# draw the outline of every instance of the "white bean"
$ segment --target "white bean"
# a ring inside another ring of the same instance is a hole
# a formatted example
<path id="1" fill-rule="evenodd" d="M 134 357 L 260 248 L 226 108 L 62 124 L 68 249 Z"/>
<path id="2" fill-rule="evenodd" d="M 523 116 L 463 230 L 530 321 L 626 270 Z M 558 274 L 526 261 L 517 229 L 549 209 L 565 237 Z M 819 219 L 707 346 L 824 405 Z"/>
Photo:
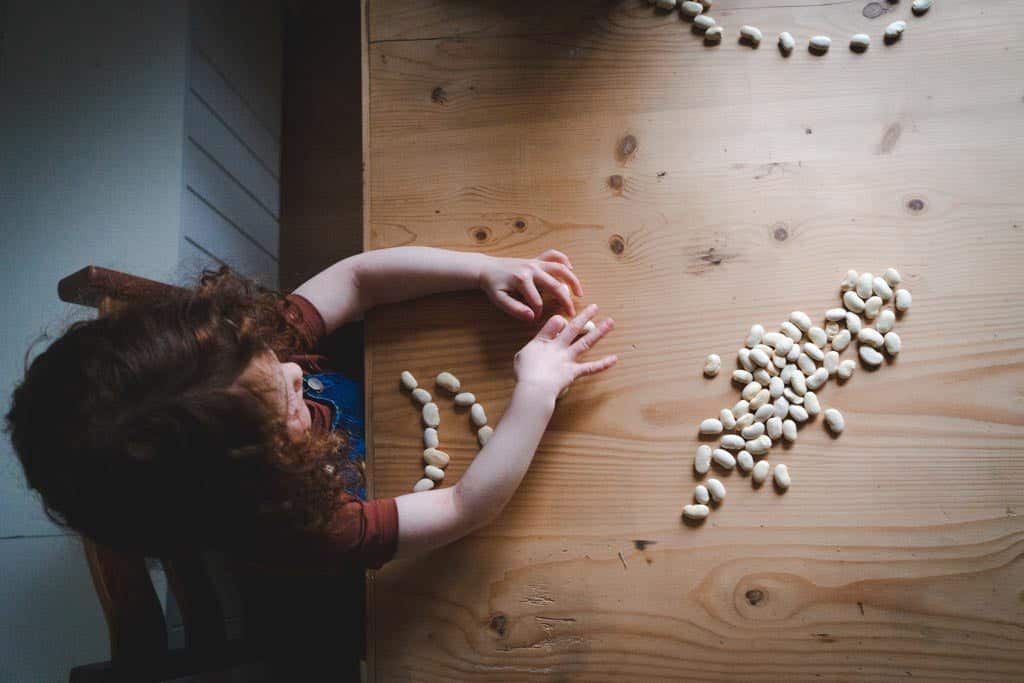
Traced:
<path id="1" fill-rule="evenodd" d="M 776 350 L 780 340 L 787 339 L 786 335 L 779 332 L 765 332 L 763 335 L 762 342 Z"/>
<path id="2" fill-rule="evenodd" d="M 483 406 L 478 403 L 474 403 L 471 407 L 470 413 L 471 419 L 474 425 L 479 428 L 487 424 L 487 417 Z"/>
<path id="3" fill-rule="evenodd" d="M 778 43 L 779 49 L 784 55 L 788 55 L 795 47 L 796 42 L 793 36 L 788 32 L 782 32 L 779 36 Z"/>
<path id="4" fill-rule="evenodd" d="M 840 331 L 832 341 L 832 347 L 836 352 L 840 352 L 844 350 L 849 346 L 851 339 L 851 335 L 850 330 L 846 329 Z"/>
<path id="5" fill-rule="evenodd" d="M 584 325 L 581 331 L 579 336 L 583 336 L 597 329 L 597 327 L 593 320 L 588 320 Z"/>
<path id="6" fill-rule="evenodd" d="M 762 386 L 767 386 L 770 382 L 771 376 L 767 370 L 763 368 L 759 368 L 753 373 L 754 381 Z"/>
<path id="7" fill-rule="evenodd" d="M 787 418 L 790 405 L 788 400 L 785 396 L 779 397 L 781 398 L 776 399 L 773 405 L 774 411 L 774 416 L 780 419 Z"/>
<path id="8" fill-rule="evenodd" d="M 693 25 L 699 29 L 705 30 L 712 28 L 716 23 L 715 19 L 705 14 L 701 14 L 693 18 Z"/>
<path id="9" fill-rule="evenodd" d="M 788 336 L 784 335 L 779 343 L 775 346 L 775 352 L 777 356 L 786 356 L 792 348 L 795 342 Z"/>
<path id="10" fill-rule="evenodd" d="M 683 514 L 686 518 L 694 520 L 701 520 L 706 518 L 710 512 L 710 508 L 704 504 L 690 504 L 683 507 Z"/>
<path id="11" fill-rule="evenodd" d="M 710 495 L 706 486 L 699 484 L 695 487 L 694 494 L 694 498 L 697 504 L 706 505 L 710 502 Z"/>
<path id="12" fill-rule="evenodd" d="M 716 354 L 710 354 L 706 357 L 703 369 L 703 374 L 708 377 L 715 377 L 719 372 L 722 364 L 720 356 Z"/>
<path id="13" fill-rule="evenodd" d="M 754 461 L 752 455 L 748 452 L 744 450 L 739 453 L 736 458 L 738 468 L 745 473 L 750 472 L 754 466 Z"/>
<path id="14" fill-rule="evenodd" d="M 755 420 L 762 423 L 775 414 L 775 406 L 771 403 L 767 403 L 756 410 L 755 416 Z"/>
<path id="15" fill-rule="evenodd" d="M 710 446 L 706 445 L 700 445 L 697 449 L 694 461 L 694 469 L 697 474 L 705 474 L 709 471 L 712 455 L 712 450 Z"/>
<path id="16" fill-rule="evenodd" d="M 872 292 L 873 275 L 869 272 L 864 272 L 859 275 L 857 282 L 856 293 L 862 299 L 866 299 L 871 296 Z"/>
<path id="17" fill-rule="evenodd" d="M 722 433 L 723 427 L 721 421 L 711 418 L 702 421 L 700 425 L 700 433 L 713 435 Z"/>
<path id="18" fill-rule="evenodd" d="M 723 449 L 714 449 L 712 453 L 712 459 L 714 463 L 723 468 L 729 470 L 735 468 L 735 457 L 727 451 Z"/>
<path id="19" fill-rule="evenodd" d="M 843 300 L 844 304 L 848 310 L 855 313 L 859 313 L 863 312 L 865 304 L 862 298 L 855 291 L 846 291 L 843 296 Z"/>
<path id="20" fill-rule="evenodd" d="M 883 334 L 890 332 L 893 328 L 895 323 L 895 315 L 892 310 L 886 309 L 880 312 L 875 324 L 878 331 Z"/>
<path id="21" fill-rule="evenodd" d="M 755 397 L 762 389 L 762 385 L 756 381 L 752 381 L 744 387 L 741 393 L 742 398 L 749 401 Z"/>
<path id="22" fill-rule="evenodd" d="M 714 478 L 709 478 L 706 483 L 706 485 L 713 500 L 717 502 L 720 502 L 726 498 L 726 490 L 723 484 L 718 480 Z"/>
<path id="23" fill-rule="evenodd" d="M 745 348 L 743 348 L 738 350 L 737 355 L 738 362 L 743 369 L 752 373 L 756 366 L 753 363 L 749 358 L 750 350 Z"/>
<path id="24" fill-rule="evenodd" d="M 411 394 L 414 399 L 421 404 L 424 405 L 432 401 L 432 397 L 430 393 L 426 390 L 422 388 L 417 388 L 412 390 Z"/>
<path id="25" fill-rule="evenodd" d="M 734 416 L 738 419 L 744 415 L 749 414 L 749 402 L 746 400 L 741 400 L 735 404 L 731 410 Z"/>
<path id="26" fill-rule="evenodd" d="M 893 22 L 886 27 L 884 34 L 887 43 L 895 42 L 900 39 L 902 34 L 906 28 L 906 22 L 901 20 Z"/>
<path id="27" fill-rule="evenodd" d="M 786 358 L 788 362 L 792 363 L 796 361 L 799 356 L 801 352 L 801 345 L 795 342 L 792 348 L 787 354 Z"/>
<path id="28" fill-rule="evenodd" d="M 815 391 L 824 385 L 827 381 L 829 377 L 828 371 L 823 367 L 817 369 L 811 376 L 806 379 L 806 385 L 809 391 L 807 392 Z M 806 403 L 806 393 L 804 396 Z"/>
<path id="29" fill-rule="evenodd" d="M 438 430 L 432 427 L 427 427 L 424 431 L 423 441 L 425 448 L 436 448 L 439 444 Z"/>
<path id="30" fill-rule="evenodd" d="M 796 325 L 788 321 L 785 321 L 780 324 L 780 331 L 795 342 L 799 342 L 803 336 L 803 331 L 799 329 Z"/>
<path id="31" fill-rule="evenodd" d="M 813 360 L 806 354 L 802 354 L 797 360 L 797 364 L 802 373 L 807 377 L 817 370 L 817 367 Z"/>
<path id="32" fill-rule="evenodd" d="M 733 371 L 732 376 L 732 380 L 733 382 L 744 386 L 753 381 L 753 377 L 751 373 L 745 370 L 738 369 Z"/>
<path id="33" fill-rule="evenodd" d="M 467 407 L 472 405 L 476 402 L 476 398 L 474 394 L 470 392 L 464 392 L 457 394 L 454 398 L 454 405 L 461 407 Z"/>
<path id="34" fill-rule="evenodd" d="M 400 377 L 401 384 L 406 389 L 410 391 L 417 388 L 418 383 L 415 377 L 408 371 L 402 371 Z"/>
<path id="35" fill-rule="evenodd" d="M 736 425 L 735 429 L 740 430 L 754 423 L 756 418 L 754 413 L 748 413 L 744 415 L 737 419 Z"/>
<path id="36" fill-rule="evenodd" d="M 821 413 L 821 408 L 820 403 L 815 393 L 809 390 L 804 397 L 805 401 L 803 406 L 807 412 L 808 416 L 813 417 Z"/>
<path id="37" fill-rule="evenodd" d="M 730 409 L 723 409 L 720 411 L 719 420 L 722 422 L 724 430 L 728 431 L 735 428 L 736 419 Z"/>
<path id="38" fill-rule="evenodd" d="M 783 436 L 784 440 L 791 443 L 796 441 L 797 437 L 797 423 L 792 419 L 787 419 L 783 421 L 782 429 L 783 427 Z"/>
<path id="39" fill-rule="evenodd" d="M 782 418 L 773 415 L 766 423 L 766 433 L 773 441 L 782 438 Z"/>
<path id="40" fill-rule="evenodd" d="M 839 364 L 839 353 L 834 350 L 825 353 L 824 364 L 824 369 L 828 372 L 829 376 L 833 376 L 837 373 Z"/>
<path id="41" fill-rule="evenodd" d="M 821 327 L 813 326 L 807 331 L 807 336 L 811 343 L 812 343 L 818 347 L 822 347 L 826 345 L 828 341 L 827 333 Z"/>
<path id="42" fill-rule="evenodd" d="M 785 491 L 791 486 L 791 478 L 786 465 L 784 464 L 779 464 L 774 467 L 773 474 L 774 482 L 779 489 Z"/>
<path id="43" fill-rule="evenodd" d="M 850 48 L 856 52 L 864 52 L 870 46 L 871 40 L 870 36 L 868 34 L 861 33 L 855 34 L 851 37 Z"/>
<path id="44" fill-rule="evenodd" d="M 794 392 L 791 388 L 787 387 L 787 388 L 784 392 L 784 398 L 788 401 L 790 405 L 801 405 L 804 401 L 802 397 Z"/>
<path id="45" fill-rule="evenodd" d="M 824 54 L 829 48 L 831 44 L 831 40 L 828 36 L 818 35 L 811 38 L 809 42 L 809 48 L 812 53 L 817 54 Z"/>
<path id="46" fill-rule="evenodd" d="M 426 477 L 436 482 L 443 481 L 445 474 L 443 470 L 433 465 L 425 465 L 424 472 Z"/>
<path id="47" fill-rule="evenodd" d="M 746 443 L 746 450 L 752 454 L 758 456 L 767 453 L 770 449 L 773 441 L 766 435 L 762 435 Z"/>
<path id="48" fill-rule="evenodd" d="M 811 319 L 803 311 L 793 311 L 790 315 L 790 321 L 803 332 L 807 332 L 810 328 L 812 324 Z"/>
<path id="49" fill-rule="evenodd" d="M 717 44 L 721 42 L 724 32 L 723 26 L 710 26 L 705 30 L 704 37 L 705 44 Z"/>
<path id="50" fill-rule="evenodd" d="M 770 363 L 770 359 L 769 355 L 759 348 L 756 348 L 750 351 L 750 359 L 757 367 L 765 367 Z"/>
<path id="51" fill-rule="evenodd" d="M 794 365 L 790 364 L 783 368 L 780 374 L 780 378 L 784 384 L 788 384 L 790 382 L 792 374 L 797 368 Z"/>
<path id="52" fill-rule="evenodd" d="M 748 25 L 743 25 L 740 29 L 741 38 L 743 39 L 751 45 L 756 47 L 762 41 L 762 32 L 756 27 Z"/>
<path id="53" fill-rule="evenodd" d="M 770 469 L 770 463 L 766 460 L 761 460 L 753 467 L 751 478 L 754 485 L 760 485 L 767 479 Z"/>
<path id="54" fill-rule="evenodd" d="M 877 296 L 871 296 L 865 303 L 864 315 L 870 320 L 877 317 L 883 304 L 882 298 L 876 295 Z"/>
<path id="55" fill-rule="evenodd" d="M 930 0 L 913 0 L 912 5 L 912 10 L 915 15 L 919 16 L 925 14 L 931 7 L 934 1 Z"/>
<path id="56" fill-rule="evenodd" d="M 772 377 L 769 384 L 770 397 L 774 400 L 782 396 L 785 386 L 781 377 Z"/>
<path id="57" fill-rule="evenodd" d="M 440 419 L 438 406 L 432 402 L 428 402 L 423 406 L 422 415 L 423 420 L 426 426 L 437 428 L 440 423 Z"/>
<path id="58" fill-rule="evenodd" d="M 898 312 L 903 312 L 909 309 L 912 303 L 912 297 L 910 291 L 906 289 L 900 289 L 896 291 L 895 300 L 895 307 Z"/>
<path id="59" fill-rule="evenodd" d="M 450 457 L 446 452 L 433 448 L 428 448 L 423 451 L 423 459 L 427 464 L 441 468 L 447 467 L 450 461 Z"/>
<path id="60" fill-rule="evenodd" d="M 844 292 L 855 289 L 857 284 L 858 274 L 856 270 L 849 270 L 840 285 L 840 290 Z"/>
<path id="61" fill-rule="evenodd" d="M 877 330 L 870 328 L 863 328 L 858 335 L 858 342 L 863 345 L 865 344 L 874 348 L 878 349 L 883 346 L 883 337 Z"/>
<path id="62" fill-rule="evenodd" d="M 761 422 L 755 422 L 755 423 L 743 429 L 741 433 L 742 439 L 747 440 L 752 440 L 764 434 L 765 430 L 765 425 Z M 742 449 L 742 443 L 740 447 Z"/>
<path id="63" fill-rule="evenodd" d="M 723 449 L 734 450 L 739 450 L 743 448 L 745 444 L 745 438 L 735 434 L 728 434 L 723 436 L 721 442 L 721 446 Z"/>
<path id="64" fill-rule="evenodd" d="M 853 360 L 849 360 L 842 361 L 839 366 L 837 372 L 837 377 L 841 380 L 846 380 L 850 378 L 855 370 L 856 364 Z"/>
<path id="65" fill-rule="evenodd" d="M 452 393 L 457 393 L 461 387 L 461 383 L 458 378 L 449 372 L 442 372 L 436 376 L 436 384 Z"/>
<path id="66" fill-rule="evenodd" d="M 840 322 L 845 320 L 846 315 L 847 311 L 843 308 L 831 308 L 826 311 L 826 320 Z"/>
<path id="67" fill-rule="evenodd" d="M 891 356 L 895 356 L 901 351 L 901 340 L 897 333 L 893 332 L 888 332 L 884 337 L 884 344 L 886 352 Z"/>
<path id="68" fill-rule="evenodd" d="M 789 412 L 789 417 L 794 421 L 798 423 L 803 423 L 809 419 L 808 413 L 804 406 L 791 406 Z"/>
<path id="69" fill-rule="evenodd" d="M 846 326 L 852 335 L 857 334 L 862 329 L 863 325 L 862 321 L 859 315 L 851 311 L 851 312 L 847 314 L 846 321 Z"/>
<path id="70" fill-rule="evenodd" d="M 746 347 L 752 349 L 762 342 L 765 332 L 763 326 L 759 324 L 756 324 L 751 326 L 745 341 Z"/>
<path id="71" fill-rule="evenodd" d="M 839 323 L 832 321 L 828 321 L 825 326 L 825 330 L 827 338 L 830 341 L 836 337 L 841 330 Z"/>
<path id="72" fill-rule="evenodd" d="M 823 362 L 824 354 L 820 346 L 810 342 L 806 342 L 803 347 L 803 350 L 810 358 L 816 362 Z"/>
<path id="73" fill-rule="evenodd" d="M 785 367 L 788 362 L 784 356 L 776 355 L 773 359 L 773 364 L 776 369 L 780 370 Z"/>
<path id="74" fill-rule="evenodd" d="M 824 415 L 825 423 L 831 432 L 836 435 L 841 434 L 845 426 L 844 418 L 840 411 L 831 407 L 830 409 L 826 410 Z"/>
<path id="75" fill-rule="evenodd" d="M 770 400 L 770 392 L 766 389 L 762 389 L 750 402 L 750 409 L 756 412 L 759 409 Z"/>
<path id="76" fill-rule="evenodd" d="M 883 277 L 890 286 L 894 288 L 902 281 L 899 271 L 894 268 L 888 268 L 883 275 Z"/>
<path id="77" fill-rule="evenodd" d="M 664 10 L 671 10 L 675 8 L 677 0 L 655 0 L 655 4 L 657 8 Z"/>
<path id="78" fill-rule="evenodd" d="M 703 12 L 703 6 L 698 2 L 688 0 L 680 3 L 680 11 L 683 16 L 690 18 L 697 16 Z"/>
<path id="79" fill-rule="evenodd" d="M 893 295 L 893 291 L 892 289 L 883 277 L 874 277 L 872 286 L 874 294 L 880 297 L 884 301 L 889 301 Z"/>
<path id="80" fill-rule="evenodd" d="M 493 436 L 494 430 L 492 427 L 486 425 L 477 429 L 477 435 L 478 441 L 481 447 L 485 446 L 492 436 Z"/>
<path id="81" fill-rule="evenodd" d="M 793 373 L 790 385 L 792 389 L 797 395 L 802 396 L 806 393 L 807 389 L 806 383 L 806 379 L 803 373 L 799 371 Z"/>
<path id="82" fill-rule="evenodd" d="M 706 12 L 711 8 L 712 4 L 712 0 L 699 0 L 699 1 L 703 8 L 703 11 Z"/>
<path id="83" fill-rule="evenodd" d="M 861 359 L 867 366 L 875 367 L 881 365 L 884 359 L 880 353 L 869 346 L 863 345 L 859 347 L 859 355 Z"/>
<path id="84" fill-rule="evenodd" d="M 420 492 L 429 490 L 435 488 L 435 482 L 428 478 L 422 478 L 414 485 L 413 490 L 415 492 Z"/>

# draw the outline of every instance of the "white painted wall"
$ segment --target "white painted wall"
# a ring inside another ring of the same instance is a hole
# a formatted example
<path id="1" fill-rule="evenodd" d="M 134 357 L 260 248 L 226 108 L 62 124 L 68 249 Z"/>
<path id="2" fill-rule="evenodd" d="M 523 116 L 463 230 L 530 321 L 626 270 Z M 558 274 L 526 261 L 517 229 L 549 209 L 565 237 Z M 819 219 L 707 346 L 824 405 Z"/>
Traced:
<path id="1" fill-rule="evenodd" d="M 93 312 L 60 303 L 56 291 L 57 280 L 89 263 L 172 282 L 180 275 L 179 256 L 182 219 L 188 14 L 185 1 L 149 0 L 98 0 L 88 3 L 54 0 L 0 0 L 0 323 L 0 408 L 6 413 L 14 384 L 22 376 L 24 352 L 41 331 L 59 334 L 67 321 Z M 106 628 L 78 540 L 51 524 L 27 489 L 6 437 L 0 443 L 0 681 L 66 681 L 71 666 L 109 658 Z"/>

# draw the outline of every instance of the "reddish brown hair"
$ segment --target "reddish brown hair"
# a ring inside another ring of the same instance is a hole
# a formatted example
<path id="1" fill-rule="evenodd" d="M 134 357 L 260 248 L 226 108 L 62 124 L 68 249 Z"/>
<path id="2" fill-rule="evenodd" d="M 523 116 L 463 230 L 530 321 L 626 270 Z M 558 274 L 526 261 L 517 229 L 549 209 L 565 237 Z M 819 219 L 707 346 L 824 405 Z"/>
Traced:
<path id="1" fill-rule="evenodd" d="M 203 272 L 196 286 L 153 301 L 135 301 L 104 317 L 75 322 L 27 367 L 23 381 L 15 389 L 6 427 L 30 487 L 38 491 L 50 517 L 106 545 L 158 555 L 179 548 L 226 547 L 230 539 L 273 526 L 306 531 L 325 525 L 343 492 L 342 470 L 350 470 L 341 435 L 311 431 L 301 439 L 289 438 L 284 421 L 257 387 L 244 387 L 236 381 L 250 364 L 271 350 L 280 361 L 304 348 L 298 332 L 281 314 L 281 294 L 261 287 L 226 268 Z"/>

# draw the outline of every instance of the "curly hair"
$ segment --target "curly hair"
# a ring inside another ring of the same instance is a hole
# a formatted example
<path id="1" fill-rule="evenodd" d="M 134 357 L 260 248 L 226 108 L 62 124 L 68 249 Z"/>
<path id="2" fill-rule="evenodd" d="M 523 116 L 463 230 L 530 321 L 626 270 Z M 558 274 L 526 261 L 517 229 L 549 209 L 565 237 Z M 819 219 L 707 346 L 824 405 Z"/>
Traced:
<path id="1" fill-rule="evenodd" d="M 304 348 L 300 333 L 282 316 L 282 296 L 225 268 L 204 271 L 193 289 L 179 289 L 156 300 L 130 302 L 103 317 L 75 322 L 25 369 L 25 377 L 16 388 L 5 425 L 30 487 L 39 492 L 49 517 L 105 545 L 157 555 L 181 549 L 225 548 L 237 537 L 270 528 L 309 531 L 325 527 L 341 498 L 346 478 L 354 469 L 345 455 L 346 439 L 337 433 L 308 431 L 303 437 L 289 436 L 284 416 L 277 414 L 261 389 L 237 382 L 252 362 L 272 351 L 281 362 Z"/>

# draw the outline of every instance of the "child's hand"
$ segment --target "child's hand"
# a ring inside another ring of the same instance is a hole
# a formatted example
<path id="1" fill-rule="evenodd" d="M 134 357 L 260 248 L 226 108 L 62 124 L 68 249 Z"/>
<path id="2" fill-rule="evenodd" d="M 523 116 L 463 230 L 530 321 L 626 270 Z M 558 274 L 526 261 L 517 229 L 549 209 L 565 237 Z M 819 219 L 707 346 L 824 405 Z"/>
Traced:
<path id="1" fill-rule="evenodd" d="M 577 339 L 587 321 L 593 317 L 597 310 L 597 305 L 591 304 L 572 320 L 568 322 L 559 315 L 552 316 L 532 340 L 517 353 L 514 360 L 515 371 L 519 384 L 539 390 L 541 396 L 553 399 L 578 377 L 601 372 L 613 366 L 617 361 L 616 355 L 610 355 L 596 361 L 579 362 L 579 357 L 596 344 L 614 325 L 613 319 L 607 318 L 598 323 L 595 329 Z"/>
<path id="2" fill-rule="evenodd" d="M 572 295 L 582 296 L 582 288 L 566 255 L 556 250 L 548 250 L 535 259 L 494 258 L 481 270 L 480 281 L 481 287 L 496 306 L 512 316 L 527 321 L 533 321 L 541 315 L 543 304 L 541 291 L 546 291 L 556 298 L 569 315 L 576 315 Z"/>

